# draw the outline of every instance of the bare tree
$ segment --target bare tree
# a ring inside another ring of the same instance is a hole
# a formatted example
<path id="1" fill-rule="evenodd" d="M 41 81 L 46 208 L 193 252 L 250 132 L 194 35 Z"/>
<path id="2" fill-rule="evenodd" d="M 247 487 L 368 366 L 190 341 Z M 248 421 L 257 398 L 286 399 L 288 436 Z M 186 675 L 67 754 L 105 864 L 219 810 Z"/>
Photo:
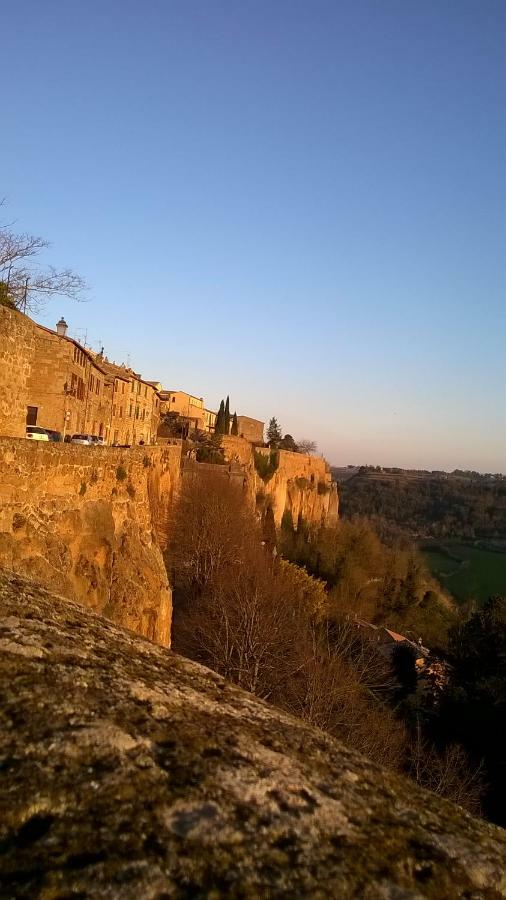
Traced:
<path id="1" fill-rule="evenodd" d="M 0 302 L 25 312 L 36 312 L 48 297 L 56 295 L 69 297 L 76 300 L 81 299 L 86 286 L 84 280 L 69 268 L 57 269 L 52 266 L 42 268 L 36 265 L 36 257 L 50 246 L 49 242 L 43 238 L 24 233 L 17 233 L 12 230 L 12 224 L 4 224 L 0 229 L 0 283 L 3 287 L 0 291 Z"/>
<path id="2" fill-rule="evenodd" d="M 482 765 L 473 768 L 463 747 L 458 744 L 450 744 L 438 751 L 423 735 L 419 721 L 414 730 L 409 749 L 407 770 L 410 776 L 425 788 L 457 803 L 476 816 L 481 814 L 481 798 L 484 788 Z"/>
<path id="3" fill-rule="evenodd" d="M 306 438 L 302 438 L 296 441 L 297 448 L 299 453 L 307 455 L 312 455 L 316 453 L 317 448 L 317 444 L 312 440 Z"/>

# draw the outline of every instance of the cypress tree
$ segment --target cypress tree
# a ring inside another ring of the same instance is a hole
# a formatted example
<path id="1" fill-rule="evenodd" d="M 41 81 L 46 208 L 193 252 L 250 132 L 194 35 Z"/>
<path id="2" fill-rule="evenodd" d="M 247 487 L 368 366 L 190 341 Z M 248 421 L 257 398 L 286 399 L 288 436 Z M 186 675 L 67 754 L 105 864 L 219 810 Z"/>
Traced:
<path id="1" fill-rule="evenodd" d="M 231 433 L 231 434 L 237 436 L 238 434 L 238 424 L 237 415 L 235 411 L 234 413 L 232 422 Z"/>
<path id="2" fill-rule="evenodd" d="M 227 395 L 224 411 L 224 431 L 223 433 L 228 435 L 230 432 L 230 411 L 229 396 Z"/>
<path id="3" fill-rule="evenodd" d="M 225 415 L 224 406 L 224 402 L 222 398 L 220 405 L 215 424 L 215 434 L 224 434 L 224 419 Z"/>

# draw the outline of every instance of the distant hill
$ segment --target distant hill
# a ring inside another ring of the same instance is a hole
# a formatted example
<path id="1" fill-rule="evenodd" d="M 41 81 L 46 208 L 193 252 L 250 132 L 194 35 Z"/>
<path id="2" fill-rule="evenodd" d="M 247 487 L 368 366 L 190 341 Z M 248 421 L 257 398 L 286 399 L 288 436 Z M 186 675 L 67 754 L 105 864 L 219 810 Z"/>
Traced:
<path id="1" fill-rule="evenodd" d="M 333 467 L 332 473 L 340 488 L 340 512 L 346 517 L 363 516 L 384 521 L 416 539 L 433 538 L 474 540 L 479 539 L 501 543 L 506 542 L 506 477 L 502 475 L 485 475 L 457 470 L 452 473 L 380 468 L 380 467 L 341 468 Z"/>

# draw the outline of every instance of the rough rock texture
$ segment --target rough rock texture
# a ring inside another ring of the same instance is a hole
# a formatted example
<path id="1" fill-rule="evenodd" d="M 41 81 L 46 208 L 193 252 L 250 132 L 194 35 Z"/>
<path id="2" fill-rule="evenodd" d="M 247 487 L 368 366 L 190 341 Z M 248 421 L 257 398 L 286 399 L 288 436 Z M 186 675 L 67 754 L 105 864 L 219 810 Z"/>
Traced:
<path id="1" fill-rule="evenodd" d="M 331 739 L 224 682 L 220 677 L 29 583 L 5 573 L 0 575 L 0 766 L 0 896 L 15 898 L 95 897 L 100 898 L 262 897 L 371 898 L 492 898 L 506 895 L 506 839 L 503 831 L 467 816 L 463 811 L 390 774 Z"/>
<path id="2" fill-rule="evenodd" d="M 166 520 L 174 489 L 179 480 L 180 446 L 141 447 L 124 450 L 0 438 L 0 565 L 33 578 L 51 588 L 164 645 L 170 645 L 172 597 L 161 552 L 166 534 Z"/>
<path id="3" fill-rule="evenodd" d="M 338 498 L 336 486 L 333 482 L 328 464 L 320 457 L 301 454 L 283 450 L 277 452 L 278 466 L 268 481 L 264 482 L 255 469 L 254 458 L 255 452 L 269 457 L 270 451 L 266 448 L 254 448 L 252 444 L 240 437 L 223 436 L 221 442 L 226 458 L 230 462 L 235 461 L 244 467 L 247 479 L 247 486 L 253 502 L 266 501 L 272 504 L 276 526 L 280 526 L 284 514 L 289 513 L 296 528 L 300 515 L 306 522 L 317 524 L 325 523 L 330 525 L 338 519 Z"/>

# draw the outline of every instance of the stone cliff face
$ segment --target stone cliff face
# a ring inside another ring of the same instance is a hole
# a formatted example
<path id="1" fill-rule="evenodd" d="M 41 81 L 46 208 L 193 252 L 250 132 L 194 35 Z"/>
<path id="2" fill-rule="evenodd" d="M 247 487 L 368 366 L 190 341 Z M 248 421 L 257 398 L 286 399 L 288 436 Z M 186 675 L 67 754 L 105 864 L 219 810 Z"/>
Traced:
<path id="1" fill-rule="evenodd" d="M 115 621 L 165 645 L 170 645 L 171 593 L 161 552 L 164 548 L 166 515 L 179 477 L 180 446 L 140 447 L 126 451 L 16 440 L 0 439 L 0 564 L 16 572 L 28 575 L 66 597 L 77 600 Z"/>
<path id="2" fill-rule="evenodd" d="M 247 475 L 248 489 L 252 498 L 259 499 L 264 498 L 272 504 L 275 522 L 279 528 L 284 514 L 290 514 L 295 527 L 300 516 L 307 522 L 313 524 L 330 524 L 338 519 L 338 498 L 336 486 L 333 482 L 328 465 L 322 458 L 285 451 L 277 451 L 276 458 L 277 466 L 269 477 L 264 480 L 255 467 L 255 452 L 268 461 L 271 454 L 267 448 L 254 449 L 250 443 L 239 437 L 226 436 L 221 439 L 227 461 L 243 465 Z"/>
<path id="3" fill-rule="evenodd" d="M 0 878 L 0 895 L 19 898 L 76 896 L 100 898 L 218 897 L 402 898 L 495 898 L 506 895 L 506 836 L 502 830 L 470 818 L 464 811 L 389 773 L 321 733 L 228 684 L 218 676 L 16 576 L 0 575 Z"/>

